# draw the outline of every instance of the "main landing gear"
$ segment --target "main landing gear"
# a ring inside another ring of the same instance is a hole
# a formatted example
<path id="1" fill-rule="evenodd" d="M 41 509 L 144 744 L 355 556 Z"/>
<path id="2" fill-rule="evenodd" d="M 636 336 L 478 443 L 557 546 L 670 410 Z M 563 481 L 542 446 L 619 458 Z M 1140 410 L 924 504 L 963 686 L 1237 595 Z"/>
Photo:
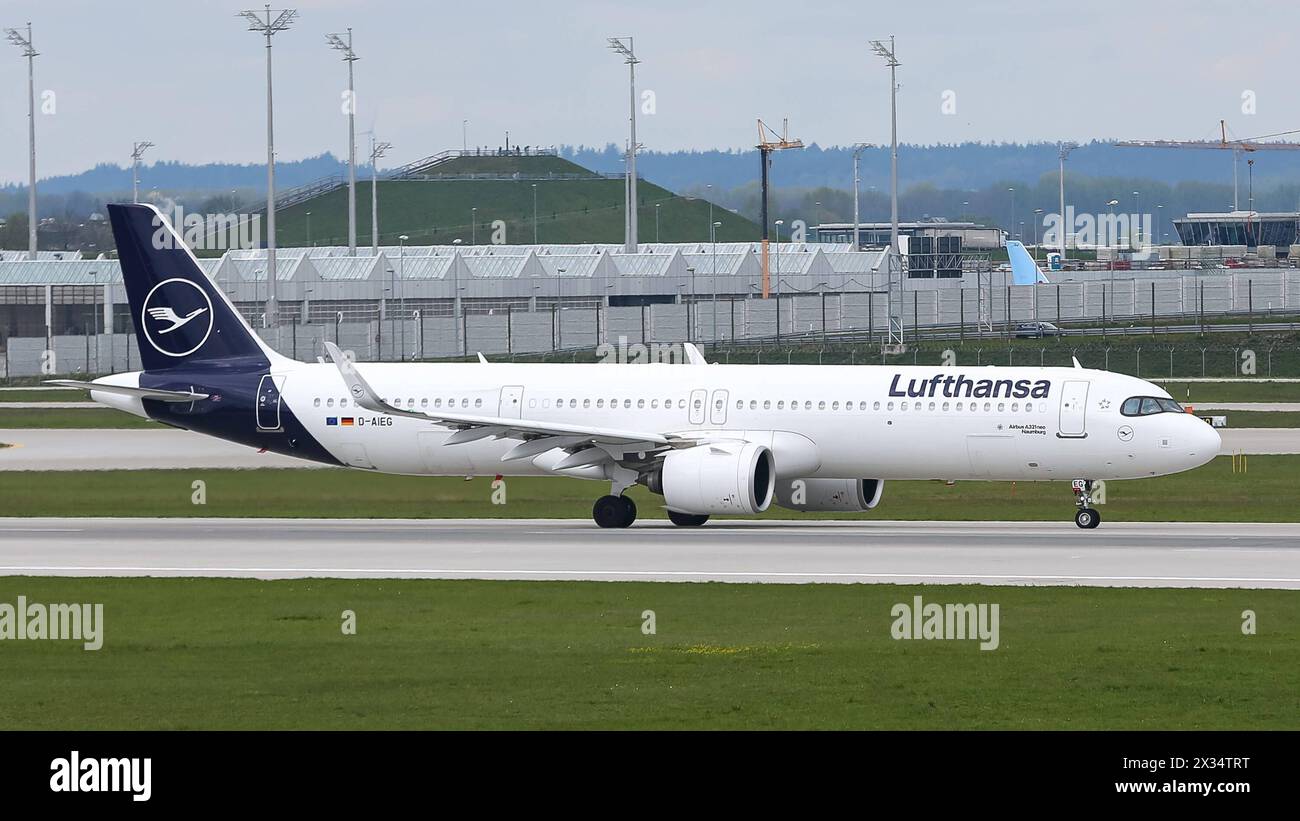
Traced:
<path id="1" fill-rule="evenodd" d="M 696 527 L 701 526 L 709 520 L 709 515 L 701 515 L 684 513 L 668 510 L 667 514 L 670 520 L 674 525 L 684 527 Z"/>
<path id="2" fill-rule="evenodd" d="M 601 528 L 627 528 L 635 521 L 637 512 L 636 506 L 632 499 L 622 495 L 606 495 L 601 497 L 594 503 L 592 515 L 595 522 Z"/>
<path id="3" fill-rule="evenodd" d="M 1077 510 L 1075 516 L 1076 525 L 1082 529 L 1094 529 L 1101 523 L 1101 515 L 1092 505 L 1091 493 L 1093 486 L 1093 480 L 1075 479 L 1072 484 L 1076 499 Z"/>

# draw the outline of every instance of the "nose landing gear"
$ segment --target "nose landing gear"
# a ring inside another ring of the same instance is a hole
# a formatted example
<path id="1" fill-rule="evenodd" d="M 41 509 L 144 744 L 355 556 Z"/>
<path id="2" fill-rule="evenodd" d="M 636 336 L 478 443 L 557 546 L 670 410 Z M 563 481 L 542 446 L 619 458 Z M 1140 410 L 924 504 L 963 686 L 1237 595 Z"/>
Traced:
<path id="1" fill-rule="evenodd" d="M 1091 494 L 1093 487 L 1093 480 L 1077 479 L 1072 482 L 1072 487 L 1076 497 L 1076 508 L 1075 521 L 1077 526 L 1082 529 L 1094 529 L 1101 523 L 1101 515 L 1093 506 Z"/>

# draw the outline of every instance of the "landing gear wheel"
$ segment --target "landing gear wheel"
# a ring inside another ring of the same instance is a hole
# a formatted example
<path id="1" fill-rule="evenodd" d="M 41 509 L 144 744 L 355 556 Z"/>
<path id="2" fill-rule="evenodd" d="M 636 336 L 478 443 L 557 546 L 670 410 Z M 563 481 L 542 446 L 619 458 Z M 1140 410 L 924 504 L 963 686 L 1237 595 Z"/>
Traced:
<path id="1" fill-rule="evenodd" d="M 595 523 L 601 528 L 625 528 L 631 525 L 636 517 L 636 506 L 630 498 L 623 496 L 606 495 L 601 497 L 594 503 L 592 513 Z"/>
<path id="2" fill-rule="evenodd" d="M 1077 479 L 1072 482 L 1072 487 L 1075 493 L 1077 510 L 1075 520 L 1078 527 L 1082 529 L 1094 529 L 1101 523 L 1101 514 L 1092 506 L 1093 502 L 1092 495 L 1094 484 L 1093 480 Z"/>
<path id="3" fill-rule="evenodd" d="M 1097 510 L 1090 508 L 1081 508 L 1076 512 L 1075 521 L 1077 526 L 1082 529 L 1094 529 L 1100 524 L 1101 516 Z"/>
<path id="4" fill-rule="evenodd" d="M 623 496 L 618 497 L 623 507 L 623 519 L 620 527 L 629 527 L 635 521 L 637 514 L 637 509 L 635 503 L 630 497 Z"/>
<path id="5" fill-rule="evenodd" d="M 674 525 L 682 527 L 697 527 L 702 525 L 708 521 L 709 516 L 683 513 L 670 510 L 667 511 L 669 519 Z"/>

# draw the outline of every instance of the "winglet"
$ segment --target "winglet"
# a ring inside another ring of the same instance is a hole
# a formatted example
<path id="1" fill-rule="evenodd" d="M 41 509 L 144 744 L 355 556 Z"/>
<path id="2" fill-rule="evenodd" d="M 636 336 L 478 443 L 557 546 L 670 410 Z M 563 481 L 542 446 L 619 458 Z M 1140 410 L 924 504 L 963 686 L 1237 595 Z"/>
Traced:
<path id="1" fill-rule="evenodd" d="M 338 369 L 348 389 L 349 393 L 357 404 L 370 411 L 387 413 L 397 410 L 382 402 L 377 395 L 346 356 L 335 343 L 324 339 L 324 345 L 328 355 Z"/>
<path id="2" fill-rule="evenodd" d="M 482 352 L 477 352 L 478 360 L 480 364 L 490 364 L 486 358 Z"/>
<path id="3" fill-rule="evenodd" d="M 1076 356 L 1072 356 L 1073 367 L 1077 369 L 1082 369 L 1082 366 Z"/>
<path id="4" fill-rule="evenodd" d="M 705 357 L 696 345 L 690 342 L 684 342 L 683 347 L 687 358 L 688 364 L 695 365 L 707 365 L 708 363 Z"/>

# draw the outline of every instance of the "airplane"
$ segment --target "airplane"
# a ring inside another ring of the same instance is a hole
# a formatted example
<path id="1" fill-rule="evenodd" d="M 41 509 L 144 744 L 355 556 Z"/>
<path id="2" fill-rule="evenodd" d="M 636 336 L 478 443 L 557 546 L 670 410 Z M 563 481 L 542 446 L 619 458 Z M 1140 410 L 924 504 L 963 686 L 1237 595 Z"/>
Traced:
<path id="1" fill-rule="evenodd" d="M 662 497 L 670 521 L 685 528 L 703 525 L 712 515 L 757 515 L 773 504 L 795 511 L 861 512 L 878 507 L 886 480 L 1071 481 L 1079 528 L 1094 529 L 1102 520 L 1092 501 L 1095 481 L 1160 476 L 1199 467 L 1219 454 L 1219 433 L 1183 408 L 1163 389 L 1135 377 L 1080 367 L 998 367 L 713 365 L 687 342 L 687 362 L 640 364 L 542 364 L 476 363 L 361 363 L 326 341 L 327 357 L 311 363 L 285 358 L 259 339 L 156 207 L 108 205 L 143 368 L 88 381 L 50 380 L 51 384 L 88 389 L 94 401 L 169 425 L 305 460 L 377 472 L 418 475 L 568 476 L 608 483 L 609 492 L 596 499 L 591 516 L 601 528 L 631 526 L 638 511 L 625 491 L 639 483 Z"/>
<path id="2" fill-rule="evenodd" d="M 1006 244 L 1012 275 L 1012 285 L 1023 285 L 1049 284 L 1049 281 L 1021 241 L 1009 240 Z"/>

